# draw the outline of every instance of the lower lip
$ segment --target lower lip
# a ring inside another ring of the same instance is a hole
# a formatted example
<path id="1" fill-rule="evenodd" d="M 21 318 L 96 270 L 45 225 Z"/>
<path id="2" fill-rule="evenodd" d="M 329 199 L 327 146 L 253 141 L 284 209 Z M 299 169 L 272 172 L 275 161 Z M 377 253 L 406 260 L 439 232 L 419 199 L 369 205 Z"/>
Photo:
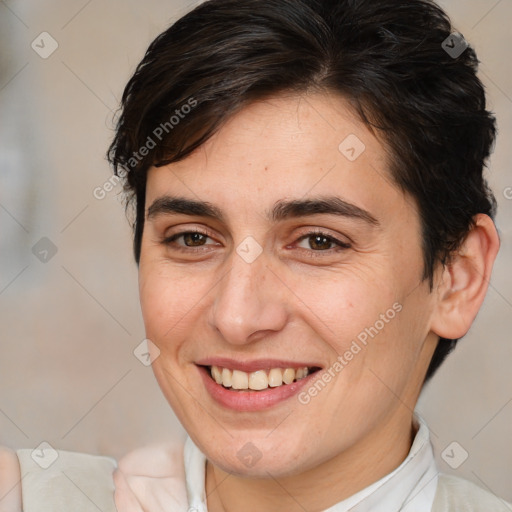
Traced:
<path id="1" fill-rule="evenodd" d="M 236 391 L 218 384 L 211 378 L 209 369 L 198 365 L 198 368 L 206 388 L 213 399 L 221 405 L 230 409 L 242 412 L 248 412 L 259 411 L 271 408 L 277 404 L 286 400 L 297 394 L 317 372 L 314 373 L 295 382 L 260 391 Z"/>

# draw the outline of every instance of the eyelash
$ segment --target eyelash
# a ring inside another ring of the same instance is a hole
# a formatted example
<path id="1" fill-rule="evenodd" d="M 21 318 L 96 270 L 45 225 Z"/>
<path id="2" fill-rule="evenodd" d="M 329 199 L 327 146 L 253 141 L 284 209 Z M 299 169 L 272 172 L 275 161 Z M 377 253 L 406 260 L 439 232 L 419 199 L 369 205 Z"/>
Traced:
<path id="1" fill-rule="evenodd" d="M 350 244 L 339 240 L 330 235 L 318 230 L 313 230 L 302 235 L 297 239 L 297 243 L 313 236 L 319 236 L 325 238 L 332 243 L 338 246 L 337 248 L 333 248 L 326 250 L 311 250 L 300 248 L 302 251 L 306 251 L 310 257 L 322 257 L 326 254 L 331 255 L 332 251 L 339 252 L 352 248 Z M 193 229 L 176 233 L 162 240 L 163 245 L 170 246 L 179 238 L 188 234 L 199 234 L 209 238 L 213 238 L 210 233 Z M 174 246 L 173 249 L 183 252 L 189 253 L 199 253 L 205 251 L 203 247 L 194 248 L 192 247 L 187 248 L 182 246 Z"/>
<path id="2" fill-rule="evenodd" d="M 332 236 L 319 230 L 313 230 L 303 234 L 298 238 L 297 243 L 303 240 L 314 236 L 318 236 L 326 239 L 337 247 L 326 250 L 316 250 L 301 249 L 305 251 L 312 257 L 322 257 L 325 255 L 330 255 L 334 252 L 338 253 L 346 250 L 351 248 L 350 244 L 346 242 L 343 242 Z"/>

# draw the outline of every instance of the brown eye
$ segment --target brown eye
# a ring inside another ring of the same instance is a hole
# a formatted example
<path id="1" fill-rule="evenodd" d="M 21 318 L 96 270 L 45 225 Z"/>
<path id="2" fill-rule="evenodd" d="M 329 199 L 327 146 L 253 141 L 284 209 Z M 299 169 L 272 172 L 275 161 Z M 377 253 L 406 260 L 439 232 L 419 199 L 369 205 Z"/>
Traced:
<path id="1" fill-rule="evenodd" d="M 208 239 L 212 239 L 209 235 L 200 231 L 183 231 L 174 234 L 162 240 L 162 244 L 174 249 L 182 251 L 186 251 L 190 249 L 192 253 L 195 248 L 206 248 L 206 246 L 211 245 L 206 243 Z"/>
<path id="2" fill-rule="evenodd" d="M 187 233 L 180 235 L 182 236 L 186 246 L 193 247 L 201 246 L 204 245 L 205 240 L 209 237 L 201 233 L 195 232 L 189 232 L 191 233 Z"/>
<path id="3" fill-rule="evenodd" d="M 324 233 L 318 232 L 314 232 L 306 234 L 299 239 L 300 243 L 306 243 L 307 247 L 302 246 L 301 248 L 312 250 L 314 252 L 327 252 L 333 249 L 333 245 L 337 247 L 339 251 L 340 250 L 346 249 L 350 248 L 350 245 L 334 238 Z"/>
<path id="4" fill-rule="evenodd" d="M 308 241 L 311 248 L 317 250 L 327 250 L 331 248 L 333 241 L 327 237 L 319 235 L 313 235 L 308 237 Z"/>

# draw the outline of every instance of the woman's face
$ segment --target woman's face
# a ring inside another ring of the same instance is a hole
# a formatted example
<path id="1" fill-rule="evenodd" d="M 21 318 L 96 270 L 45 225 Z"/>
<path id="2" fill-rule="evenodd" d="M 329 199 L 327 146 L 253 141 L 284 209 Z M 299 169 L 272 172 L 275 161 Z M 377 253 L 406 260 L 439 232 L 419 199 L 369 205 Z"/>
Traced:
<path id="1" fill-rule="evenodd" d="M 146 213 L 139 272 L 140 296 L 147 337 L 159 354 L 152 365 L 160 387 L 191 438 L 214 464 L 231 473 L 250 476 L 285 476 L 305 471 L 344 454 L 365 452 L 391 438 L 398 425 L 410 425 L 410 419 L 437 337 L 429 331 L 435 305 L 427 283 L 421 281 L 423 266 L 419 217 L 414 203 L 391 182 L 384 147 L 350 112 L 339 96 L 318 94 L 298 96 L 280 96 L 251 104 L 229 120 L 214 137 L 183 161 L 148 171 Z"/>

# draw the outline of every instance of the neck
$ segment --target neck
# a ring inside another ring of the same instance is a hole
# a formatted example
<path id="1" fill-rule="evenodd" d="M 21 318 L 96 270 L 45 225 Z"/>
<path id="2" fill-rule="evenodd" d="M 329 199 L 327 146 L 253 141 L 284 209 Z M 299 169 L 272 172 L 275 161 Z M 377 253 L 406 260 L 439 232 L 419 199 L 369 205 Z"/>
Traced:
<path id="1" fill-rule="evenodd" d="M 298 474 L 281 478 L 272 477 L 254 479 L 227 473 L 208 461 L 206 469 L 206 490 L 209 512 L 235 512 L 241 510 L 245 512 L 259 512 L 263 510 L 270 512 L 302 512 L 306 510 L 313 512 L 319 512 L 351 496 L 380 479 L 398 467 L 407 457 L 415 434 L 412 424 L 412 417 L 409 413 L 407 421 L 402 417 L 400 422 L 395 421 L 371 433 L 357 445 L 314 468 Z"/>

